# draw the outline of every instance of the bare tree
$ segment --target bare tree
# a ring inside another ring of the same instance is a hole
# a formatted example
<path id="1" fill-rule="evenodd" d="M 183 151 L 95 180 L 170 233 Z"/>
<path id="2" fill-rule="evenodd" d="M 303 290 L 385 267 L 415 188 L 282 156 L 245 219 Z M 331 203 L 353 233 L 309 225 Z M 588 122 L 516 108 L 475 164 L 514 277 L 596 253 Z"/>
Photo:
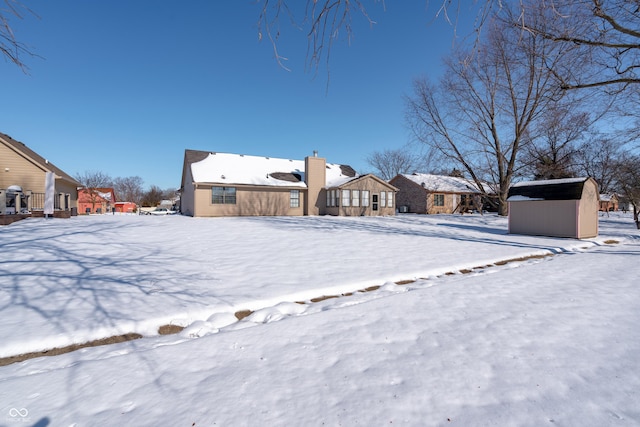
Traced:
<path id="1" fill-rule="evenodd" d="M 574 112 L 570 106 L 552 106 L 541 113 L 540 120 L 534 122 L 529 133 L 531 141 L 526 145 L 524 160 L 535 179 L 553 179 L 573 177 L 577 172 L 576 163 L 581 144 L 592 124 L 590 114 L 582 111 Z"/>
<path id="2" fill-rule="evenodd" d="M 77 181 L 81 183 L 83 187 L 90 188 L 98 188 L 113 187 L 113 179 L 107 174 L 100 171 L 86 171 L 83 173 L 77 173 L 74 177 Z"/>
<path id="3" fill-rule="evenodd" d="M 385 180 L 389 180 L 399 174 L 403 174 L 416 172 L 423 166 L 424 160 L 422 157 L 414 153 L 406 147 L 395 149 L 386 149 L 382 151 L 375 151 L 367 157 L 367 163 L 374 168 L 379 176 Z"/>
<path id="4" fill-rule="evenodd" d="M 627 155 L 616 165 L 616 185 L 618 190 L 626 201 L 632 204 L 634 220 L 638 229 L 640 229 L 640 170 L 638 166 L 640 163 L 640 156 Z"/>
<path id="5" fill-rule="evenodd" d="M 637 1 L 625 0 L 521 0 L 522 11 L 512 23 L 523 29 L 574 50 L 578 53 L 572 61 L 550 67 L 564 89 L 578 89 L 607 86 L 616 91 L 625 89 L 629 84 L 640 84 L 640 7 Z M 544 20 L 530 18 L 536 16 L 545 16 Z"/>
<path id="6" fill-rule="evenodd" d="M 143 195 L 141 201 L 142 206 L 154 207 L 159 205 L 163 198 L 164 193 L 162 189 L 156 185 L 152 185 Z"/>
<path id="7" fill-rule="evenodd" d="M 623 156 L 622 153 L 623 143 L 615 139 L 609 138 L 603 135 L 596 134 L 591 136 L 589 141 L 581 146 L 576 156 L 576 166 L 578 174 L 593 177 L 599 185 L 599 189 L 601 193 L 610 193 L 616 190 L 616 182 L 617 168 L 620 160 Z"/>
<path id="8" fill-rule="evenodd" d="M 123 177 L 114 178 L 113 186 L 118 197 L 122 201 L 132 202 L 139 205 L 143 194 L 143 180 L 140 176 Z"/>
<path id="9" fill-rule="evenodd" d="M 487 181 L 493 184 L 496 192 L 499 214 L 506 215 L 508 207 L 506 201 L 510 185 L 522 166 L 521 157 L 523 147 L 529 137 L 532 126 L 544 110 L 551 107 L 565 95 L 555 84 L 554 75 L 548 69 L 563 57 L 564 52 L 556 44 L 533 33 L 524 33 L 497 20 L 488 25 L 487 37 L 477 48 L 477 54 L 463 50 L 447 59 L 445 77 L 436 85 L 425 79 L 416 80 L 413 97 L 407 98 L 407 111 L 409 122 L 417 139 L 435 148 L 462 168 L 486 195 L 490 192 L 485 187 Z M 513 13 L 505 7 L 504 13 Z"/>

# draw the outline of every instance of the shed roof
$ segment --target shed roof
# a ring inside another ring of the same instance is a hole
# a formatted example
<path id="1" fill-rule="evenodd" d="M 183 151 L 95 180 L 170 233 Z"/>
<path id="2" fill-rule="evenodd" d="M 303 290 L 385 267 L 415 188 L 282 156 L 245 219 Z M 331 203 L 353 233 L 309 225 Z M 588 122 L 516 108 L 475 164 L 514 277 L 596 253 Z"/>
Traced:
<path id="1" fill-rule="evenodd" d="M 582 198 L 584 185 L 590 178 L 583 178 L 573 178 L 522 182 L 514 184 L 510 187 L 508 194 L 508 201 L 532 200 L 578 200 Z"/>

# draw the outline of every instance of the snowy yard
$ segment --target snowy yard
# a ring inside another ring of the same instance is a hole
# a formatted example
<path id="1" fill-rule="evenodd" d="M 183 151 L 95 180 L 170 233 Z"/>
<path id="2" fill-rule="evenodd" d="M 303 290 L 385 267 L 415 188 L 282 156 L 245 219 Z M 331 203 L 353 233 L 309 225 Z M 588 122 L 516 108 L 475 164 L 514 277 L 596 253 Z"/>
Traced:
<path id="1" fill-rule="evenodd" d="M 166 425 L 177 426 L 244 425 L 491 425 L 594 425 L 640 425 L 640 290 L 638 284 L 640 236 L 629 214 L 600 218 L 600 237 L 583 241 L 506 234 L 506 219 L 494 215 L 361 217 L 192 218 L 177 216 L 91 216 L 60 220 L 30 219 L 0 228 L 0 358 L 133 332 L 143 335 L 142 339 L 0 366 L 0 425 Z M 176 335 L 158 336 L 158 327 L 169 324 L 187 327 Z M 252 314 L 238 322 L 233 313 L 251 309 Z M 341 296 L 312 303 L 321 296 Z"/>

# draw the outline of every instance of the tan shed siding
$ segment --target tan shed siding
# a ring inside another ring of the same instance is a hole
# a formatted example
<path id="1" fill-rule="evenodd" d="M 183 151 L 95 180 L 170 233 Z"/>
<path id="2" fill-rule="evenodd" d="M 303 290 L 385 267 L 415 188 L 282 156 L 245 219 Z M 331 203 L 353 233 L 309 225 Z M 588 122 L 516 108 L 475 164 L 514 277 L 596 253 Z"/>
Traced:
<path id="1" fill-rule="evenodd" d="M 24 157 L 2 143 L 0 143 L 0 188 L 6 188 L 11 185 L 18 185 L 22 187 L 23 191 L 30 191 L 42 194 L 45 190 L 45 171 Z M 8 167 L 9 171 L 5 171 Z"/>
<path id="2" fill-rule="evenodd" d="M 322 191 L 326 184 L 326 161 L 324 158 L 316 157 L 305 157 L 305 180 L 307 187 L 308 198 L 305 202 L 303 213 L 307 215 L 320 215 L 321 207 L 325 205 L 325 201 L 322 197 L 326 195 Z"/>
<path id="3" fill-rule="evenodd" d="M 577 236 L 579 238 L 587 238 L 596 237 L 598 234 L 598 222 L 599 200 L 599 192 L 596 184 L 593 180 L 589 180 L 584 183 L 582 198 L 578 207 L 579 211 L 579 220 Z"/>
<path id="4" fill-rule="evenodd" d="M 515 234 L 538 235 L 544 235 L 562 237 L 576 237 L 578 224 L 578 210 L 577 209 L 579 201 L 575 200 L 562 200 L 558 201 L 515 201 L 509 203 L 509 232 Z"/>

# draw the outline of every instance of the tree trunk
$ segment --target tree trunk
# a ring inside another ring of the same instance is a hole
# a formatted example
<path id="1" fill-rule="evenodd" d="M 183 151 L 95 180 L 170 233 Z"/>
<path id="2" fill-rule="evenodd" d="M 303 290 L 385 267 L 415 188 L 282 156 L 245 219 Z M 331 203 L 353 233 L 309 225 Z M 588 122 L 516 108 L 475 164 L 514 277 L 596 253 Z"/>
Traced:
<path id="1" fill-rule="evenodd" d="M 507 186 L 506 190 L 500 190 L 500 192 L 498 200 L 498 214 L 501 216 L 508 216 L 508 201 L 507 203 L 508 193 L 509 187 Z"/>

